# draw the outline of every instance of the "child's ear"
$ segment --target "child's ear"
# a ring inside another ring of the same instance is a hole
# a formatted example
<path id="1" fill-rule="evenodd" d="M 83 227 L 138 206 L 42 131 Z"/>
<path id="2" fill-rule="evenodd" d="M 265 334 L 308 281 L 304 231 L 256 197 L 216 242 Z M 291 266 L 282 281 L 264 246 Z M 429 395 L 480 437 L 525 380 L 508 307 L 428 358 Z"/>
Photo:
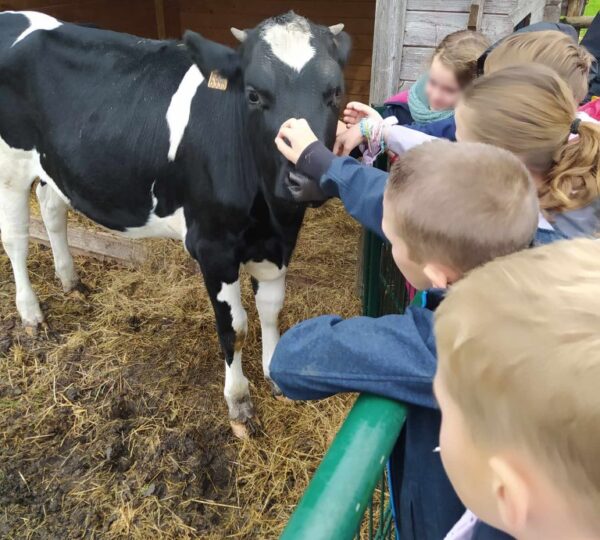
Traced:
<path id="1" fill-rule="evenodd" d="M 428 263 L 423 267 L 423 272 L 434 288 L 439 288 L 444 289 L 446 288 L 460 277 L 456 271 L 445 265 L 436 263 Z"/>
<path id="2" fill-rule="evenodd" d="M 235 75 L 241 68 L 241 62 L 237 51 L 218 43 L 211 41 L 192 31 L 187 30 L 184 35 L 183 41 L 192 59 L 196 64 L 204 76 L 207 77 L 214 71 L 218 71 L 223 77 L 229 78 Z"/>
<path id="3" fill-rule="evenodd" d="M 490 458 L 489 463 L 492 473 L 492 487 L 499 517 L 502 523 L 502 529 L 517 537 L 526 525 L 530 507 L 530 490 L 526 481 L 516 468 L 508 460 L 498 456 Z"/>

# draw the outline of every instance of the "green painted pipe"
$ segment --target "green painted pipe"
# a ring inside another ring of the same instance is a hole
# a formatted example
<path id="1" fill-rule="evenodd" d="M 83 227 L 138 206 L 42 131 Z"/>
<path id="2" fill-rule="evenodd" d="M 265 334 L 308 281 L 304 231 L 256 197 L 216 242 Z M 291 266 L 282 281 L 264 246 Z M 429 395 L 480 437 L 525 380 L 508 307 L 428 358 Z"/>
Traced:
<path id="1" fill-rule="evenodd" d="M 314 475 L 306 491 L 281 536 L 281 540 L 351 540 L 356 533 L 390 454 L 401 430 L 406 414 L 406 408 L 398 402 L 372 395 L 360 395 L 347 417 Z"/>

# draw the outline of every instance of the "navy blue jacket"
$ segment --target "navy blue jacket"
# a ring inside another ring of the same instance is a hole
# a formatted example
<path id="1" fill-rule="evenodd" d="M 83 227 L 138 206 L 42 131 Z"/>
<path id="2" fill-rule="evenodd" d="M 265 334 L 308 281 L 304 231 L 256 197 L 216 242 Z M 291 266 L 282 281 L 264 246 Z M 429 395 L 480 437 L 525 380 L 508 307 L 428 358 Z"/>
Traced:
<path id="1" fill-rule="evenodd" d="M 443 297 L 438 290 L 425 295 L 426 305 L 409 307 L 405 314 L 377 318 L 359 317 L 346 320 L 333 316 L 322 316 L 302 322 L 284 334 L 275 351 L 271 366 L 271 376 L 287 396 L 296 399 L 318 399 L 340 392 L 369 392 L 405 402 L 409 408 L 406 425 L 391 458 L 390 464 L 395 515 L 402 540 L 440 540 L 460 518 L 464 510 L 445 473 L 438 453 L 432 451 L 438 445 L 441 417 L 432 392 L 432 382 L 437 363 L 433 326 L 433 310 Z M 387 179 L 387 173 L 360 164 L 352 158 L 337 158 L 317 142 L 302 155 L 296 168 L 305 175 L 319 179 L 321 189 L 329 195 L 339 197 L 350 214 L 367 228 L 384 238 L 381 226 L 383 193 Z M 473 540 L 511 538 L 481 523 Z"/>

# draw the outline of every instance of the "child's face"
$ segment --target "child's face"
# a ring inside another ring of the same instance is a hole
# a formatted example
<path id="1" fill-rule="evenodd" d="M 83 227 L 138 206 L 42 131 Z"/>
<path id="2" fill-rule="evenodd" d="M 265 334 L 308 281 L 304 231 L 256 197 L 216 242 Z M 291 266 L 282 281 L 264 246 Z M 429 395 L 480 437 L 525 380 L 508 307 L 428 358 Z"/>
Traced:
<path id="1" fill-rule="evenodd" d="M 424 266 L 416 262 L 411 259 L 406 244 L 396 232 L 397 228 L 396 223 L 395 213 L 386 191 L 384 196 L 382 228 L 385 235 L 391 244 L 392 248 L 392 255 L 395 263 L 406 279 L 417 289 L 422 290 L 432 287 L 432 283 L 424 273 Z"/>
<path id="2" fill-rule="evenodd" d="M 453 72 L 447 67 L 436 57 L 434 57 L 429 71 L 429 75 L 425 90 L 431 110 L 437 111 L 441 110 L 452 109 L 456 106 L 460 96 L 460 87 Z"/>
<path id="3" fill-rule="evenodd" d="M 443 377 L 438 370 L 434 380 L 434 390 L 442 415 L 439 444 L 442 462 L 446 472 L 457 494 L 465 506 L 481 519 L 490 524 L 498 524 L 498 516 L 492 488 L 492 480 L 487 455 L 476 444 L 469 432 L 460 409 L 446 389 L 443 381 Z"/>

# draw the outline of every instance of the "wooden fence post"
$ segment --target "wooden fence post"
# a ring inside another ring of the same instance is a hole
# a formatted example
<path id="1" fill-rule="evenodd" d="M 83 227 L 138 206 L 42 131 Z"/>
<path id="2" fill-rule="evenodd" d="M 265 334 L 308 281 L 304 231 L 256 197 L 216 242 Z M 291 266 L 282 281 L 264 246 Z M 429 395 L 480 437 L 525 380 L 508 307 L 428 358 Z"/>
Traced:
<path id="1" fill-rule="evenodd" d="M 376 0 L 376 5 L 370 89 L 370 103 L 382 104 L 384 100 L 398 90 L 400 79 L 400 66 L 402 59 L 406 14 L 407 0 Z"/>

